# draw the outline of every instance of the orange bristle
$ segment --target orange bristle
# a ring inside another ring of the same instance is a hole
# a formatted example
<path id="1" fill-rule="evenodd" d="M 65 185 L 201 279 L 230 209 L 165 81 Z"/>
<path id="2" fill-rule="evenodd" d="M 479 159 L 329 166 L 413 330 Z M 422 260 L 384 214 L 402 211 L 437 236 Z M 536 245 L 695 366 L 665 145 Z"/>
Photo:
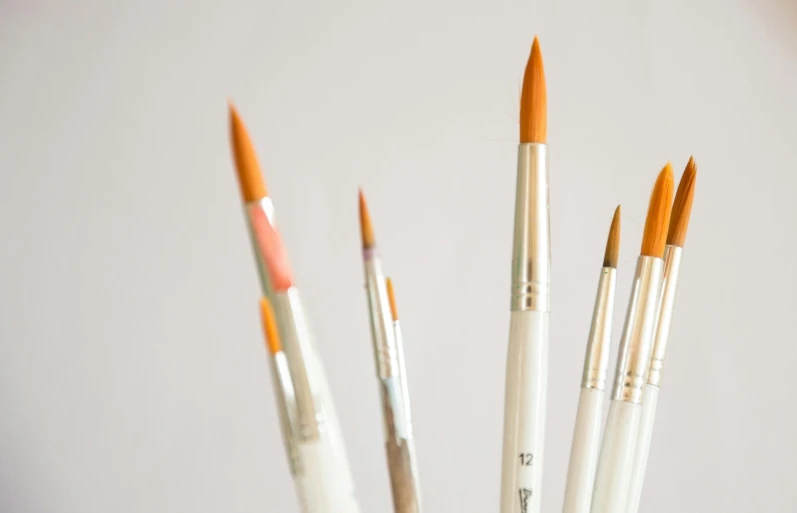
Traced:
<path id="1" fill-rule="evenodd" d="M 388 277 L 386 280 L 386 285 L 387 291 L 390 307 L 392 318 L 396 322 L 398 319 L 397 310 L 393 287 L 391 278 Z"/>
<path id="2" fill-rule="evenodd" d="M 617 268 L 619 259 L 620 239 L 620 224 L 621 208 L 619 204 L 615 211 L 611 224 L 606 246 L 604 258 L 603 267 Z"/>
<path id="3" fill-rule="evenodd" d="M 675 196 L 666 244 L 682 247 L 684 246 L 694 195 L 697 168 L 693 157 L 690 157 L 689 161 L 682 176 L 677 190 Z"/>
<path id="4" fill-rule="evenodd" d="M 520 143 L 547 143 L 547 99 L 545 77 L 542 58 L 538 40 L 535 36 L 531 51 L 524 74 L 520 105 Z"/>
<path id="5" fill-rule="evenodd" d="M 241 192 L 244 202 L 257 201 L 268 195 L 254 148 L 248 133 L 233 103 L 229 101 L 229 118 L 232 149 Z"/>
<path id="6" fill-rule="evenodd" d="M 663 258 L 666 244 L 667 228 L 669 224 L 672 205 L 673 185 L 673 175 L 670 163 L 668 162 L 658 176 L 652 192 L 644 228 L 641 251 L 641 255 Z"/>
<path id="7" fill-rule="evenodd" d="M 271 354 L 275 354 L 281 351 L 281 344 L 274 314 L 271 304 L 264 296 L 260 301 L 261 319 L 267 347 Z"/>
<path id="8" fill-rule="evenodd" d="M 360 188 L 359 193 L 359 213 L 362 245 L 363 249 L 369 249 L 375 247 L 375 240 L 369 212 L 363 191 Z"/>

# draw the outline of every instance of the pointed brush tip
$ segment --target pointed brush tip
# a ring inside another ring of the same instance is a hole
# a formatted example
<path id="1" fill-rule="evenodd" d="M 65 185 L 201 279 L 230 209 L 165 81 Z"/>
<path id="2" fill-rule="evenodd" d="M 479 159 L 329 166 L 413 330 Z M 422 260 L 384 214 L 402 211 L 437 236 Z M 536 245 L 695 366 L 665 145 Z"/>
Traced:
<path id="1" fill-rule="evenodd" d="M 545 144 L 547 140 L 547 98 L 543 60 L 537 35 L 535 36 L 525 69 L 521 93 L 520 110 L 520 143 L 536 143 Z"/>
<path id="2" fill-rule="evenodd" d="M 386 285 L 389 303 L 391 314 L 393 321 L 397 321 L 398 317 L 396 303 L 392 281 L 389 276 L 386 280 Z"/>
<path id="3" fill-rule="evenodd" d="M 230 104 L 229 116 L 230 124 L 230 136 L 235 166 L 241 193 L 244 202 L 257 201 L 267 196 L 268 192 L 250 136 L 235 106 Z"/>
<path id="4" fill-rule="evenodd" d="M 374 247 L 375 243 L 375 239 L 369 211 L 363 190 L 359 187 L 359 213 L 361 233 L 361 240 L 363 249 L 369 249 Z"/>
<path id="5" fill-rule="evenodd" d="M 606 246 L 603 265 L 605 267 L 617 268 L 619 259 L 620 241 L 620 226 L 621 208 L 619 204 L 615 210 L 612 220 Z"/>
<path id="6" fill-rule="evenodd" d="M 672 206 L 673 188 L 673 177 L 671 164 L 668 162 L 659 174 L 650 197 L 649 206 L 644 228 L 641 255 L 662 258 L 664 253 Z"/>
<path id="7" fill-rule="evenodd" d="M 692 209 L 696 181 L 697 167 L 693 157 L 690 157 L 689 161 L 679 183 L 673 204 L 667 239 L 667 244 L 680 247 L 684 246 Z"/>

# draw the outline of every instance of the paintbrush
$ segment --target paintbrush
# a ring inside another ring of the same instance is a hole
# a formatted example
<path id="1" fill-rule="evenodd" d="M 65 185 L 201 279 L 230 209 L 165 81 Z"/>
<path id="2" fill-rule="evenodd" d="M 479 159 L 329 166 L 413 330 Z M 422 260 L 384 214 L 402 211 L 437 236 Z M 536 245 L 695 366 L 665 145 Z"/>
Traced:
<path id="1" fill-rule="evenodd" d="M 627 510 L 628 513 L 636 513 L 639 509 L 653 430 L 662 369 L 666 353 L 672 319 L 685 240 L 693 202 L 697 171 L 694 159 L 690 158 L 678 186 L 673 205 L 665 252 L 663 278 L 660 295 L 658 317 L 647 381 L 643 391 L 639 431 L 636 443 Z"/>
<path id="2" fill-rule="evenodd" d="M 609 358 L 620 242 L 620 206 L 617 206 L 611 223 L 600 276 L 587 346 L 567 477 L 563 513 L 589 513 L 600 444 L 600 431 Z"/>
<path id="3" fill-rule="evenodd" d="M 500 513 L 540 513 L 547 394 L 550 297 L 550 238 L 547 141 L 547 99 L 543 65 L 539 42 L 535 37 L 524 75 L 520 107 L 520 130 L 513 239 L 510 330 L 506 373 L 501 496 Z"/>
<path id="4" fill-rule="evenodd" d="M 639 422 L 641 394 L 650 353 L 659 288 L 662 272 L 667 229 L 671 209 L 673 182 L 671 167 L 669 162 L 660 173 L 653 189 L 644 229 L 641 251 L 638 259 L 619 349 L 611 402 L 602 441 L 595 481 L 591 509 L 592 513 L 624 513 L 627 500 L 633 454 Z"/>

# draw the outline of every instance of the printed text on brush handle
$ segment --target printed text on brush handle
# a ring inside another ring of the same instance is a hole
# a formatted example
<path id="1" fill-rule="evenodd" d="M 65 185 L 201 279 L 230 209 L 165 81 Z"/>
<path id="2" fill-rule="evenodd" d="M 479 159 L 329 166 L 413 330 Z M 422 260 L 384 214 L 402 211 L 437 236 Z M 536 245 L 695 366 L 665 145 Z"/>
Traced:
<path id="1" fill-rule="evenodd" d="M 520 466 L 532 466 L 533 461 L 533 457 L 534 457 L 532 453 L 521 453 L 518 455 L 520 463 Z"/>

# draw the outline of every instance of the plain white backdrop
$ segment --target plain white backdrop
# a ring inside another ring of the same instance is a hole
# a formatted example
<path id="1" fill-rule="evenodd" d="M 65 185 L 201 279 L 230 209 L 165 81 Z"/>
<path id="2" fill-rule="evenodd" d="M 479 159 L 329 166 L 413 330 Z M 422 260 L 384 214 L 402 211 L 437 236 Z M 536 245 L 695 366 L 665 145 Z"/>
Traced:
<path id="1" fill-rule="evenodd" d="M 297 506 L 282 449 L 259 324 L 256 274 L 245 231 L 228 143 L 226 98 L 234 98 L 254 138 L 338 405 L 364 513 L 391 511 L 359 249 L 356 188 L 363 185 L 403 322 L 424 503 L 428 512 L 490 512 L 498 509 L 519 89 L 533 35 L 540 34 L 548 86 L 553 264 L 549 416 L 543 505 L 546 513 L 561 509 L 584 348 L 605 240 L 614 205 L 623 203 L 621 263 L 613 352 L 621 329 L 650 189 L 661 166 L 671 158 L 678 178 L 691 152 L 699 164 L 698 182 L 642 508 L 647 513 L 679 511 L 786 512 L 797 510 L 797 417 L 794 400 L 796 280 L 797 7 L 791 1 L 371 1 L 77 2 L 1 0 L 0 16 L 0 511 L 12 513 L 165 512 L 296 512 Z"/>

